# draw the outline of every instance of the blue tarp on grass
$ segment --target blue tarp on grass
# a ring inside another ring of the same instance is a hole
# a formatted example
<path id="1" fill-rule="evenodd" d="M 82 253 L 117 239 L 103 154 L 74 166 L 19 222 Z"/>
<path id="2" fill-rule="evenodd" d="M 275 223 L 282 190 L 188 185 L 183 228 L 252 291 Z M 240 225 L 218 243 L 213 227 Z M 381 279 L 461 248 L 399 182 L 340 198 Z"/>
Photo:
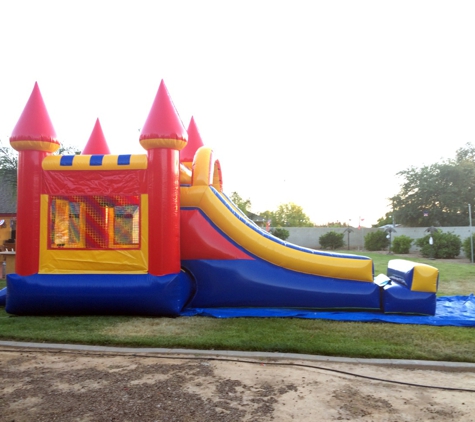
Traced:
<path id="1" fill-rule="evenodd" d="M 181 316 L 205 316 L 219 318 L 256 317 L 264 318 L 275 317 L 280 317 L 310 319 L 321 319 L 342 321 L 365 322 L 379 322 L 441 326 L 475 327 L 475 298 L 472 293 L 468 296 L 449 296 L 437 298 L 436 309 L 436 314 L 433 316 L 426 316 L 391 314 L 386 314 L 378 312 L 358 312 L 336 311 L 308 311 L 300 309 L 274 309 L 252 308 L 187 308 L 181 314 Z"/>

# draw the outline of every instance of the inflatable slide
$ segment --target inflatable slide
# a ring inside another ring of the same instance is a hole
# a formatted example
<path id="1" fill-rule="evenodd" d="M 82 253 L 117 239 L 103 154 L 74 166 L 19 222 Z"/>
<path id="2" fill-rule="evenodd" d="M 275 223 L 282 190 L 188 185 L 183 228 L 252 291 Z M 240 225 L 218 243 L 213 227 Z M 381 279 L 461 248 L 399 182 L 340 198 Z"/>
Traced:
<path id="1" fill-rule="evenodd" d="M 212 150 L 203 145 L 193 119 L 185 130 L 162 80 L 139 140 L 146 153 L 142 155 L 111 155 L 98 119 L 82 155 L 53 155 L 60 146 L 37 84 L 10 138 L 11 146 L 19 152 L 17 235 L 15 274 L 7 274 L 7 288 L 0 292 L 0 304 L 5 304 L 7 312 L 20 315 L 65 314 L 124 314 L 177 316 L 188 308 L 254 308 L 341 309 L 434 315 L 439 271 L 433 267 L 402 260 L 391 260 L 386 275 L 374 277 L 373 261 L 367 257 L 313 250 L 281 241 L 249 220 L 224 194 L 220 162 L 213 158 Z"/>
<path id="2" fill-rule="evenodd" d="M 221 179 L 219 161 L 213 161 L 211 148 L 201 147 L 196 153 L 193 165 L 193 178 L 190 185 L 182 185 L 180 192 L 181 202 L 181 247 L 182 267 L 188 271 L 196 282 L 196 291 L 188 306 L 198 308 L 233 307 L 256 307 L 326 309 L 381 310 L 382 285 L 374 282 L 374 272 L 372 260 L 363 256 L 323 252 L 297 246 L 278 239 L 249 220 L 221 191 Z M 432 293 L 423 295 L 428 303 L 436 297 Z M 431 281 L 433 291 L 437 279 L 432 276 Z M 389 284 L 387 277 L 384 284 Z"/>
<path id="3" fill-rule="evenodd" d="M 196 152 L 193 186 L 181 187 L 181 247 L 182 265 L 197 281 L 196 292 L 189 305 L 195 307 L 237 307 L 244 303 L 248 306 L 278 307 L 379 309 L 379 287 L 373 283 L 373 265 L 369 258 L 352 255 L 336 255 L 303 248 L 283 242 L 257 226 L 243 215 L 225 195 L 212 185 L 207 184 L 207 170 L 216 167 L 212 162 L 212 153 L 209 148 L 203 147 Z"/>

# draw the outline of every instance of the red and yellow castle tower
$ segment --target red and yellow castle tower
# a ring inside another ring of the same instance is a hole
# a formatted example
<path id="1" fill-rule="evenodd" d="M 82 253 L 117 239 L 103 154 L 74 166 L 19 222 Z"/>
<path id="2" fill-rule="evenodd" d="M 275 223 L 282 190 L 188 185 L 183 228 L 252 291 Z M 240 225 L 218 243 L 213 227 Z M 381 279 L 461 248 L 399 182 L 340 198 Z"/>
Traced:
<path id="1" fill-rule="evenodd" d="M 149 192 L 149 208 L 154 215 L 150 215 L 148 235 L 149 239 L 149 273 L 155 275 L 160 275 L 180 272 L 180 224 L 179 179 L 179 151 L 184 148 L 187 142 L 187 133 L 172 102 L 163 80 L 160 85 L 150 112 L 140 136 L 140 143 L 147 150 L 148 160 L 148 184 L 153 187 Z"/>
<path id="2" fill-rule="evenodd" d="M 17 124 L 14 129 L 10 139 L 11 146 L 19 152 L 18 165 L 18 192 L 16 250 L 17 248 L 16 270 L 18 274 L 27 276 L 37 273 L 39 268 L 40 222 L 40 199 L 43 177 L 41 165 L 44 158 L 57 150 L 60 145 L 46 108 L 37 83 L 35 83 L 33 91 Z"/>

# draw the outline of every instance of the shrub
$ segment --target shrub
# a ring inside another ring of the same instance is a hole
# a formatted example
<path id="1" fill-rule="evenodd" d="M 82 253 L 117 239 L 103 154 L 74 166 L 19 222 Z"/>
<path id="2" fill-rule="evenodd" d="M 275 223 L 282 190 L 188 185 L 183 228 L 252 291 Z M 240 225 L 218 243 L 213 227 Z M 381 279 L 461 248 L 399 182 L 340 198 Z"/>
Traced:
<path id="1" fill-rule="evenodd" d="M 344 237 L 344 233 L 338 233 L 334 231 L 331 231 L 319 237 L 319 243 L 322 249 L 331 249 L 333 250 L 342 248 L 344 244 L 343 237 Z"/>
<path id="2" fill-rule="evenodd" d="M 392 244 L 392 251 L 397 254 L 408 254 L 413 241 L 413 239 L 405 235 L 401 235 L 394 238 Z"/>
<path id="3" fill-rule="evenodd" d="M 289 236 L 290 235 L 289 231 L 281 227 L 276 227 L 271 230 L 271 233 L 276 237 L 281 239 L 285 241 Z"/>
<path id="4" fill-rule="evenodd" d="M 464 240 L 462 247 L 464 253 L 467 258 L 470 259 L 472 258 L 471 251 L 471 238 L 469 237 Z M 473 234 L 472 235 L 474 251 L 474 256 L 475 254 L 475 233 Z"/>
<path id="5" fill-rule="evenodd" d="M 460 253 L 462 243 L 460 238 L 461 237 L 452 233 L 447 233 L 437 232 L 432 234 L 433 240 L 433 245 L 430 245 L 429 240 L 431 236 L 430 233 L 424 237 L 417 239 L 415 243 L 420 249 L 422 256 L 427 258 L 448 259 L 457 257 Z"/>
<path id="6" fill-rule="evenodd" d="M 385 236 L 387 236 L 386 232 L 380 230 L 377 231 L 368 233 L 364 238 L 364 245 L 366 250 L 371 251 L 379 251 L 384 249 L 389 246 L 389 239 Z"/>

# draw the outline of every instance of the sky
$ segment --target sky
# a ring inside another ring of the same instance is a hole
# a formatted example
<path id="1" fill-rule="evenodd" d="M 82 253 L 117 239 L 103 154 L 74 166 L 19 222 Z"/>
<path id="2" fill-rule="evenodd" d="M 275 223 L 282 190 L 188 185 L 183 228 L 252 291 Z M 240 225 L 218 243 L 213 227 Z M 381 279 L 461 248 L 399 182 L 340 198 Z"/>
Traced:
<path id="1" fill-rule="evenodd" d="M 83 149 L 98 117 L 112 154 L 145 153 L 138 140 L 162 78 L 186 129 L 193 116 L 205 145 L 210 146 L 221 163 L 225 194 L 234 192 L 251 201 L 253 213 L 276 210 L 279 205 L 290 202 L 298 204 L 316 225 L 336 221 L 369 227 L 391 210 L 388 198 L 398 193 L 402 179 L 396 174 L 412 166 L 419 167 L 454 157 L 457 149 L 475 140 L 475 5 L 474 1 L 365 0 L 317 1 L 246 0 L 234 1 L 185 0 L 123 1 L 84 0 L 80 2 L 18 0 L 0 3 L 0 140 L 6 145 L 37 81 L 60 143 Z"/>

